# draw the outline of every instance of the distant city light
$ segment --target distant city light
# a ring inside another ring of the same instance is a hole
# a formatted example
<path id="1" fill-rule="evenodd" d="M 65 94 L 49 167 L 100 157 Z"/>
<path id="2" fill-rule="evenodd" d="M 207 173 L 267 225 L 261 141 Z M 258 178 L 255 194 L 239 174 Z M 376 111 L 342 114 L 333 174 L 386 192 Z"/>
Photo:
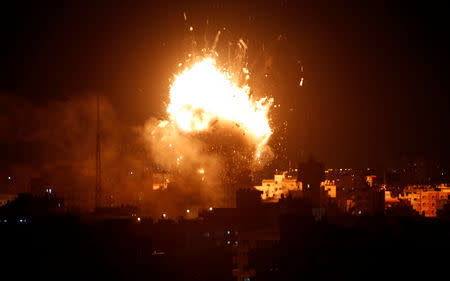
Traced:
<path id="1" fill-rule="evenodd" d="M 167 215 L 166 213 L 163 213 L 162 216 L 164 219 L 168 216 Z"/>
<path id="2" fill-rule="evenodd" d="M 209 207 L 209 211 L 212 211 L 213 209 L 213 207 Z"/>

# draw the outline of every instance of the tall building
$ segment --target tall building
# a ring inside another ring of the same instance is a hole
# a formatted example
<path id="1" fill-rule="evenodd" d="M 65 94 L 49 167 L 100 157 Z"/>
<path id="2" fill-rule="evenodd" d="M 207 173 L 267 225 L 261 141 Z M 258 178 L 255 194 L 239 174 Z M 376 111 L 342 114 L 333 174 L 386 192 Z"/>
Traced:
<path id="1" fill-rule="evenodd" d="M 305 198 L 310 200 L 312 204 L 313 208 L 319 208 L 323 207 L 326 201 L 324 200 L 326 195 L 324 188 L 321 184 L 325 179 L 325 172 L 324 164 L 316 161 L 311 158 L 306 162 L 299 164 L 298 171 L 298 175 L 297 180 L 302 182 L 302 186 L 303 192 Z"/>

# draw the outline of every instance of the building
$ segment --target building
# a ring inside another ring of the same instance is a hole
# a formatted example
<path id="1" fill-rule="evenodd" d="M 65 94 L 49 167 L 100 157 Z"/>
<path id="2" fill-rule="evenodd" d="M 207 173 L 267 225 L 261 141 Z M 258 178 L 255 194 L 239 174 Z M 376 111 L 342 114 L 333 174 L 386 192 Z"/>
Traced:
<path id="1" fill-rule="evenodd" d="M 326 193 L 323 186 L 321 184 L 325 179 L 325 171 L 324 164 L 316 161 L 311 158 L 309 161 L 299 164 L 297 180 L 302 182 L 303 197 L 311 201 L 313 208 L 323 208 L 327 201 L 328 201 Z"/>
<path id="2" fill-rule="evenodd" d="M 411 186 L 405 189 L 404 192 L 399 195 L 399 199 L 408 200 L 413 208 L 415 210 L 420 214 L 426 217 L 436 217 L 438 210 L 442 210 L 445 204 L 449 202 L 450 188 L 444 185 L 439 186 L 441 187 L 435 188 L 415 186 Z"/>
<path id="3" fill-rule="evenodd" d="M 298 191 L 302 190 L 302 183 L 296 181 L 298 179 L 287 176 L 287 172 L 283 172 L 282 174 L 276 174 L 273 179 L 266 179 L 262 180 L 262 186 L 255 186 L 256 189 L 262 192 L 261 197 L 263 200 L 272 201 L 277 201 L 283 197 L 286 197 L 290 191 Z"/>
<path id="4" fill-rule="evenodd" d="M 327 193 L 330 198 L 336 198 L 336 184 L 334 180 L 326 180 L 322 182 L 321 185 Z"/>
<path id="5" fill-rule="evenodd" d="M 267 229 L 261 229 L 239 233 L 239 238 L 235 246 L 232 259 L 233 265 L 232 275 L 238 281 L 249 281 L 255 279 L 263 279 L 257 277 L 267 277 L 268 274 L 275 275 L 279 272 L 279 251 L 280 233 L 279 228 L 271 228 Z"/>
<path id="6" fill-rule="evenodd" d="M 400 200 L 396 197 L 392 197 L 392 195 L 391 191 L 387 190 L 385 190 L 385 208 L 389 208 L 395 205 L 400 203 Z"/>

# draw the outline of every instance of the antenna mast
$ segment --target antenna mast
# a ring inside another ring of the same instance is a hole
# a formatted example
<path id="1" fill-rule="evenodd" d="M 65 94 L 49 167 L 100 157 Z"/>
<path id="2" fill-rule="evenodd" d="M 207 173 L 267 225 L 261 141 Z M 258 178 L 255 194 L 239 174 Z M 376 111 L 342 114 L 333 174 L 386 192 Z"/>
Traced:
<path id="1" fill-rule="evenodd" d="M 98 94 L 97 95 L 97 122 L 96 143 L 96 176 L 95 197 L 95 208 L 101 207 L 102 206 L 101 193 L 101 153 L 100 132 L 100 98 Z"/>

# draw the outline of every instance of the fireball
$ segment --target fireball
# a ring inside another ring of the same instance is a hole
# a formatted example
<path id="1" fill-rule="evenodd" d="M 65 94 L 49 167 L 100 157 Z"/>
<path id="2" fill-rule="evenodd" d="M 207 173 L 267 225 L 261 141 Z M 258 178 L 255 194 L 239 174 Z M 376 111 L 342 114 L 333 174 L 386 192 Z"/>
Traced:
<path id="1" fill-rule="evenodd" d="M 268 113 L 273 101 L 272 99 L 262 98 L 258 100 L 254 100 L 250 94 L 250 89 L 248 85 L 239 85 L 234 80 L 234 76 L 230 73 L 217 67 L 215 59 L 208 57 L 196 63 L 191 67 L 185 69 L 182 73 L 175 77 L 174 81 L 170 88 L 170 103 L 167 108 L 170 120 L 177 126 L 179 130 L 190 133 L 206 131 L 215 123 L 219 121 L 231 122 L 244 131 L 245 135 L 252 139 L 256 146 L 257 150 L 256 157 L 259 158 L 262 147 L 266 144 L 272 133 L 269 123 Z M 244 73 L 248 73 L 248 69 L 243 68 Z"/>

